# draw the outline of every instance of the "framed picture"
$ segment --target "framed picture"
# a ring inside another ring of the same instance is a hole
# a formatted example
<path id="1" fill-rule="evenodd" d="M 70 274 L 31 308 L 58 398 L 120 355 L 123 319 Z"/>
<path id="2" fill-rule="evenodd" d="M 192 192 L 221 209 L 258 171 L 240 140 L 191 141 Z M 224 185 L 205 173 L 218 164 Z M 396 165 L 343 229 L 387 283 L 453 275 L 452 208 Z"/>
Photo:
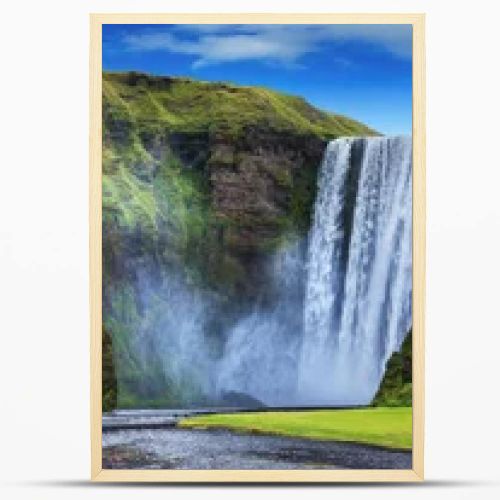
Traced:
<path id="1" fill-rule="evenodd" d="M 92 14 L 90 20 L 90 240 L 92 479 L 97 481 L 260 482 L 419 481 L 423 480 L 424 384 L 425 139 L 424 14 L 174 14 Z"/>

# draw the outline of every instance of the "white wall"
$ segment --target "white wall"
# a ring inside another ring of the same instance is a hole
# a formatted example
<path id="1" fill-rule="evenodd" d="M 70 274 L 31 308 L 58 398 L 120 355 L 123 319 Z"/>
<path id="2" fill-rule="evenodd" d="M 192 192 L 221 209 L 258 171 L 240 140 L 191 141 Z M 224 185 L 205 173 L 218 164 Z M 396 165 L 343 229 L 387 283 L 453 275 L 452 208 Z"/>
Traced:
<path id="1" fill-rule="evenodd" d="M 8 498 L 126 498 L 139 495 L 162 498 L 175 492 L 150 487 L 143 490 L 84 485 L 89 473 L 88 265 L 87 203 L 88 63 L 88 12 L 173 11 L 282 11 L 280 4 L 257 0 L 238 5 L 230 1 L 193 2 L 134 1 L 66 1 L 22 2 L 3 3 L 1 37 L 0 115 L 2 146 L 0 156 L 0 233 L 1 417 L 0 470 Z M 498 160 L 499 126 L 498 14 L 493 1 L 352 1 L 346 2 L 310 0 L 305 3 L 281 2 L 283 9 L 302 11 L 427 12 L 428 126 L 428 164 L 427 387 L 426 474 L 430 484 L 402 491 L 397 487 L 343 487 L 342 498 L 390 498 L 432 496 L 443 498 L 498 498 L 498 485 L 488 482 L 498 475 L 500 441 L 498 433 L 499 414 L 500 292 L 500 165 Z M 312 494 L 324 499 L 336 493 L 320 487 L 309 492 L 299 488 L 189 490 L 185 488 L 175 494 L 202 495 L 206 498 L 248 498 L 270 492 L 277 497 L 297 498 Z"/>

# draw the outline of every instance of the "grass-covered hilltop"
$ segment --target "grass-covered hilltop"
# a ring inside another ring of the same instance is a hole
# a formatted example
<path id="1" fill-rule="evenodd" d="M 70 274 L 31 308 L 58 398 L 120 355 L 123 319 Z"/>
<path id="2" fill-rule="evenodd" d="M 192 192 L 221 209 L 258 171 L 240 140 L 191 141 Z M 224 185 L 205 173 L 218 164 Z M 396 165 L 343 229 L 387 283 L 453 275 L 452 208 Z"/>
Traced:
<path id="1" fill-rule="evenodd" d="M 286 95 L 261 87 L 246 87 L 225 83 L 210 83 L 183 78 L 161 77 L 137 73 L 111 73 L 103 72 L 103 406 L 105 410 L 116 407 L 138 407 L 201 404 L 203 395 L 196 383 L 175 366 L 167 370 L 159 350 L 169 348 L 152 341 L 151 332 L 174 327 L 164 317 L 186 314 L 172 298 L 172 287 L 177 298 L 185 288 L 193 287 L 209 307 L 204 313 L 210 352 L 216 358 L 223 345 L 224 333 L 237 313 L 253 304 L 272 303 L 275 292 L 270 275 L 269 257 L 286 242 L 302 241 L 310 226 L 311 210 L 316 196 L 316 175 L 327 141 L 342 136 L 375 135 L 373 130 L 349 118 L 318 110 L 299 97 Z M 391 381 L 384 382 L 390 390 L 389 400 L 396 403 L 398 390 Z M 378 394 L 377 401 L 386 401 L 383 394 Z M 175 382 L 168 373 L 178 373 Z M 198 307 L 193 303 L 193 318 Z"/>
<path id="2" fill-rule="evenodd" d="M 349 135 L 369 135 L 375 132 L 362 124 L 346 117 L 318 110 L 298 96 L 286 95 L 264 87 L 241 86 L 224 82 L 217 83 L 177 77 L 153 76 L 135 72 L 121 73 L 103 73 L 103 95 L 107 110 L 116 119 L 133 119 L 139 127 L 138 132 L 161 133 L 169 132 L 202 133 L 213 133 L 220 132 L 231 136 L 235 139 L 248 131 L 248 127 L 301 134 L 309 134 L 324 138 L 331 138 Z"/>

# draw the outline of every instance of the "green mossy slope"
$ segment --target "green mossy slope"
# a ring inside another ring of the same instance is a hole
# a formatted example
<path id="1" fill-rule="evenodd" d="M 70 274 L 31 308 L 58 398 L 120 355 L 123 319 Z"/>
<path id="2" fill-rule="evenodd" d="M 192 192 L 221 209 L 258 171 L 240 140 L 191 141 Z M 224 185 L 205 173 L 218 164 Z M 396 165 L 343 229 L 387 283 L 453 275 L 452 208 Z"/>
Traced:
<path id="1" fill-rule="evenodd" d="M 327 139 L 345 135 L 371 135 L 375 132 L 364 125 L 349 118 L 316 109 L 300 97 L 287 95 L 261 87 L 238 86 L 228 83 L 212 83 L 183 78 L 157 77 L 133 72 L 129 73 L 103 73 L 103 98 L 108 118 L 120 123 L 133 122 L 139 133 L 161 133 L 166 130 L 188 133 L 222 130 L 229 132 L 232 137 L 237 137 L 249 126 L 303 134 L 312 134 Z"/>
<path id="2" fill-rule="evenodd" d="M 385 374 L 378 391 L 373 402 L 374 406 L 412 406 L 412 331 L 410 330 L 400 350 L 392 355 L 387 364 Z"/>

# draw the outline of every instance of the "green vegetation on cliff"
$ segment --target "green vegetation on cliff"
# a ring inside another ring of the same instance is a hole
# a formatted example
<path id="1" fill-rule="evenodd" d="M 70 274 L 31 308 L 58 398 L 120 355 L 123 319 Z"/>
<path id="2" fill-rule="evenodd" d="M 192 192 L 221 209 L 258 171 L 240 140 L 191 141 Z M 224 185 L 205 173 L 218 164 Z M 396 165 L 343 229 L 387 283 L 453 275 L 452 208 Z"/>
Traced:
<path id="1" fill-rule="evenodd" d="M 374 406 L 412 406 L 412 334 L 411 329 L 400 350 L 392 355 L 387 364 L 385 373 L 379 389 L 373 401 Z"/>
<path id="2" fill-rule="evenodd" d="M 224 82 L 216 83 L 199 81 L 186 78 L 156 77 L 139 73 L 103 73 L 103 92 L 105 107 L 109 118 L 119 122 L 133 122 L 139 133 L 161 133 L 166 129 L 179 132 L 190 133 L 222 130 L 235 137 L 244 132 L 247 127 L 258 127 L 303 134 L 312 134 L 326 139 L 347 135 L 373 135 L 374 131 L 362 124 L 346 117 L 321 111 L 313 107 L 300 97 L 287 95 L 261 87 L 240 86 Z"/>
<path id="3" fill-rule="evenodd" d="M 116 407 L 117 403 L 117 390 L 116 375 L 114 363 L 111 339 L 106 329 L 103 329 L 102 368 L 103 385 L 102 408 L 103 411 L 108 411 Z"/>

